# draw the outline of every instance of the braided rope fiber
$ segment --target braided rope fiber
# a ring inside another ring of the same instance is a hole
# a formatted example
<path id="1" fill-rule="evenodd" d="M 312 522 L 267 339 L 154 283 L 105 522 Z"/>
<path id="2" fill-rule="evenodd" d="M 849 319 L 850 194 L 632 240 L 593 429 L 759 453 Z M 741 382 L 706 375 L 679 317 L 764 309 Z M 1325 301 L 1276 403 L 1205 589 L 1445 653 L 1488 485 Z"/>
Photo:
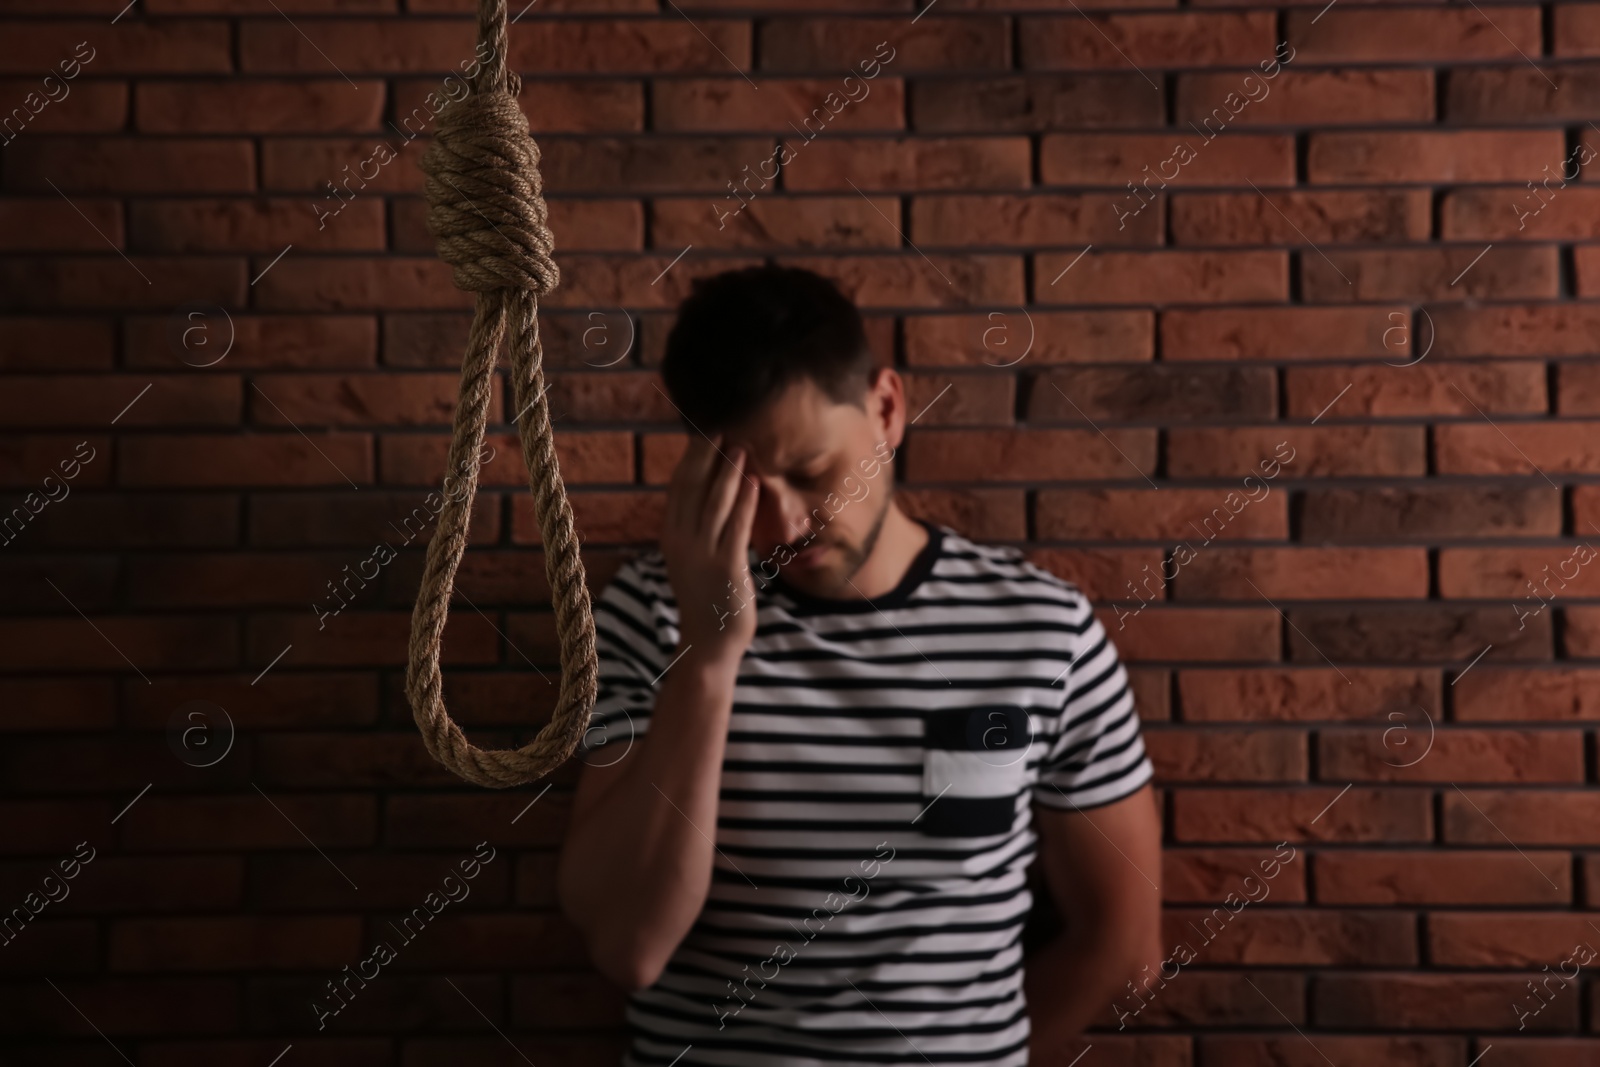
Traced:
<path id="1" fill-rule="evenodd" d="M 506 0 L 480 0 L 478 35 L 493 50 L 470 81 L 472 91 L 441 110 L 436 135 L 421 160 L 429 211 L 427 221 L 441 258 L 452 265 L 455 286 L 475 294 L 475 312 L 466 347 L 447 470 L 460 473 L 463 489 L 447 493 L 429 548 L 412 620 L 405 689 L 429 754 L 464 779 L 494 789 L 524 784 L 547 775 L 571 756 L 586 730 L 597 692 L 597 666 L 593 617 L 571 511 L 559 471 L 545 394 L 537 300 L 560 283 L 538 168 L 540 155 L 518 101 L 520 78 L 507 67 Z M 440 649 L 457 570 L 465 550 L 498 353 L 507 342 L 522 453 L 544 542 L 546 568 L 560 650 L 561 684 L 551 721 L 522 749 L 484 750 L 473 745 L 449 715 L 442 696 Z"/>

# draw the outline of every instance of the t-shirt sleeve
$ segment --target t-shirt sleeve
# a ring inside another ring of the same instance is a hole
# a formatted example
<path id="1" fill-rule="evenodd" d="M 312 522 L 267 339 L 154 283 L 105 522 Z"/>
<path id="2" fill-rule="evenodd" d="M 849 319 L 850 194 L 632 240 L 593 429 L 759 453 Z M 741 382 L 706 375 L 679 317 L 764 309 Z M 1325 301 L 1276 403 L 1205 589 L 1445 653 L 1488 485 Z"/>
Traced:
<path id="1" fill-rule="evenodd" d="M 647 733 L 658 680 L 669 662 L 658 627 L 660 596 L 656 584 L 637 560 L 622 567 L 592 605 L 597 651 L 597 698 L 586 730 L 575 755 L 593 758 L 589 762 L 608 763 L 623 757 L 634 739 Z"/>
<path id="2" fill-rule="evenodd" d="M 1140 725 L 1127 675 L 1112 641 L 1083 594 L 1075 590 L 1077 603 L 1073 611 L 1075 636 L 1070 638 L 1070 662 L 1062 684 L 1066 691 L 1061 708 L 1045 738 L 1047 747 L 1041 761 L 1033 798 L 1041 805 L 1066 810 L 1095 808 L 1126 797 L 1150 780 L 1154 772 L 1141 738 Z"/>

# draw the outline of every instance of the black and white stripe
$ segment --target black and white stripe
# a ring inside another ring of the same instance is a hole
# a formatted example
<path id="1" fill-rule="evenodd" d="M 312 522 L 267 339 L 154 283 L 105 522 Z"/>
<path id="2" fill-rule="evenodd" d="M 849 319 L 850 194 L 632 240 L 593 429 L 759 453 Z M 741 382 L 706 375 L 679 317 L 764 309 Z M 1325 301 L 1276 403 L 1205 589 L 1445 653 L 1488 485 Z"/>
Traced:
<path id="1" fill-rule="evenodd" d="M 1021 992 L 1022 931 L 1032 901 L 1024 874 L 1036 850 L 1030 804 L 1065 810 L 1097 807 L 1130 794 L 1151 778 L 1127 677 L 1111 641 L 1078 588 L 1025 560 L 1017 548 L 979 545 L 941 524 L 926 523 L 930 540 L 896 590 L 870 601 L 825 601 L 778 583 L 757 595 L 758 630 L 740 665 L 721 785 L 712 888 L 705 909 L 657 982 L 629 997 L 630 1067 L 671 1064 L 728 1067 L 800 1067 L 804 1065 L 1025 1064 L 1029 1025 Z M 655 680 L 667 666 L 678 641 L 677 612 L 661 554 L 655 549 L 622 568 L 595 603 L 601 690 L 582 751 L 589 762 L 611 763 L 648 732 Z"/>

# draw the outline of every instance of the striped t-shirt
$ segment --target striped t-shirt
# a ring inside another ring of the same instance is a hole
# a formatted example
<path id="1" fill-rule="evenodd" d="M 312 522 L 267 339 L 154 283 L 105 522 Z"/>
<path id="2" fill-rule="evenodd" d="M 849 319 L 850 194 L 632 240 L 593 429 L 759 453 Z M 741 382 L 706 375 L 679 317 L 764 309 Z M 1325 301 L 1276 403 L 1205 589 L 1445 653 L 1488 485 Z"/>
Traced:
<path id="1" fill-rule="evenodd" d="M 757 632 L 739 666 L 721 780 L 711 888 L 702 913 L 655 983 L 630 994 L 626 1014 L 631 1042 L 625 1066 L 811 1067 L 818 1065 L 1025 1064 L 1030 1026 L 1022 991 L 1023 930 L 1033 900 L 1025 872 L 1037 849 L 1030 804 L 1065 810 L 1094 808 L 1127 796 L 1152 777 L 1125 671 L 1082 591 L 1023 558 L 1017 548 L 980 545 L 942 525 L 920 520 L 931 537 L 894 590 L 871 600 L 822 599 L 777 581 L 756 593 Z M 631 742 L 648 734 L 655 682 L 676 654 L 678 615 L 661 552 L 655 548 L 622 567 L 595 603 L 600 689 L 582 758 L 598 765 L 625 759 Z"/>

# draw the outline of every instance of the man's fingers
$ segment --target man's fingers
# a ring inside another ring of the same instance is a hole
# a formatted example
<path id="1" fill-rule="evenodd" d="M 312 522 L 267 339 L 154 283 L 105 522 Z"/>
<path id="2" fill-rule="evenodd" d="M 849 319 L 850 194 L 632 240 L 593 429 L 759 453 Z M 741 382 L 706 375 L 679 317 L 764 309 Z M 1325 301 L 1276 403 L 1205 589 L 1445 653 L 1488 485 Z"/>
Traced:
<path id="1" fill-rule="evenodd" d="M 666 522 L 669 528 L 691 533 L 698 526 L 703 488 L 704 471 L 708 466 L 707 457 L 716 454 L 711 446 L 721 438 L 720 433 L 709 442 L 702 435 L 696 434 L 689 438 L 687 446 L 674 470 L 669 486 Z"/>
<path id="2" fill-rule="evenodd" d="M 703 532 L 713 546 L 721 542 L 723 530 L 738 493 L 738 487 L 747 483 L 746 466 L 748 461 L 744 450 L 735 448 L 731 452 L 728 459 L 720 462 L 713 477 L 705 511 L 702 517 L 704 523 Z"/>
<path id="3" fill-rule="evenodd" d="M 746 563 L 755 513 L 759 497 L 759 485 L 742 478 L 738 484 L 735 503 L 718 545 L 724 550 L 733 554 L 735 561 Z"/>

